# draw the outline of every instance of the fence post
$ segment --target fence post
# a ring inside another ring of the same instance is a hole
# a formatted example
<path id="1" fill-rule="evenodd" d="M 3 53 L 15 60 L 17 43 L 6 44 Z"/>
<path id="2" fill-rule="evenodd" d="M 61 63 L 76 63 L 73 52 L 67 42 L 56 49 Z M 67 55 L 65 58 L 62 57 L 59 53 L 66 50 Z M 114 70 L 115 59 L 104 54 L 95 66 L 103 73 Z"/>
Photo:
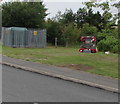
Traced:
<path id="1" fill-rule="evenodd" d="M 68 42 L 69 38 L 67 38 L 66 41 L 66 47 L 68 47 Z"/>
<path id="2" fill-rule="evenodd" d="M 55 39 L 55 46 L 57 49 L 57 36 Z"/>

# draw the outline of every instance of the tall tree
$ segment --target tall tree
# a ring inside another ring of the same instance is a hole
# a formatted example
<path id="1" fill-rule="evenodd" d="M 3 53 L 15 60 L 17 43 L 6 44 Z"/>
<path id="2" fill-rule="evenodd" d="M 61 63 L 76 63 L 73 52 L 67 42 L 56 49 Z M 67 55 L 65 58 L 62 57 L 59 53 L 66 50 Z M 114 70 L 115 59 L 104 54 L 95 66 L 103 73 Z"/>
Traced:
<path id="1" fill-rule="evenodd" d="M 103 19 L 103 28 L 107 30 L 108 29 L 109 29 L 112 24 L 113 24 L 111 20 L 112 18 L 112 13 L 110 11 L 110 6 L 109 2 L 104 2 L 100 4 L 99 3 L 99 7 L 104 11 L 102 15 Z"/>
<path id="2" fill-rule="evenodd" d="M 48 43 L 50 43 L 54 44 L 55 40 L 55 38 L 58 38 L 58 44 L 62 43 L 61 42 L 61 36 L 62 32 L 60 31 L 62 31 L 61 27 L 58 22 L 55 21 L 51 19 L 48 19 L 46 22 L 47 35 L 47 39 Z"/>
<path id="3" fill-rule="evenodd" d="M 62 22 L 65 24 L 74 23 L 75 21 L 75 16 L 72 10 L 70 9 L 66 9 L 65 14 L 64 12 Z"/>
<path id="4" fill-rule="evenodd" d="M 85 18 L 87 15 L 87 10 L 84 8 L 79 8 L 79 9 L 76 14 L 76 20 L 77 26 L 78 28 L 82 28 L 82 27 L 85 22 Z"/>
<path id="5" fill-rule="evenodd" d="M 31 28 L 44 28 L 44 24 L 45 20 L 44 20 L 47 15 L 46 12 L 47 9 L 44 7 L 43 2 L 6 2 L 8 3 L 4 3 L 2 6 L 2 26 L 8 27 L 11 26 L 28 27 Z"/>
<path id="6" fill-rule="evenodd" d="M 97 36 L 97 28 L 95 26 L 91 26 L 87 23 L 85 24 L 84 24 L 82 29 L 81 30 L 81 31 L 80 35 L 83 36 L 81 35 L 86 36 Z"/>
<path id="7" fill-rule="evenodd" d="M 83 3 L 89 11 L 89 9 L 92 9 L 92 7 L 96 7 L 97 6 L 95 2 L 96 1 L 92 1 L 88 2 L 83 2 Z"/>

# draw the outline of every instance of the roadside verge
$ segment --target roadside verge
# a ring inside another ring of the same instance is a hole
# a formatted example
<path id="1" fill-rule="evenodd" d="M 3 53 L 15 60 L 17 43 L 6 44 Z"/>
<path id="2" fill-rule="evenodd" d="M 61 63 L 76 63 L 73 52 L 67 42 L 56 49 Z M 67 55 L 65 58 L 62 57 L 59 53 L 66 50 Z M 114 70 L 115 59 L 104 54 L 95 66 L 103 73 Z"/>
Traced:
<path id="1" fill-rule="evenodd" d="M 117 88 L 107 86 L 100 84 L 95 83 L 88 81 L 83 80 L 71 77 L 66 76 L 61 74 L 58 74 L 51 72 L 40 70 L 34 68 L 26 67 L 21 65 L 13 64 L 6 62 L 2 62 L 1 64 L 9 66 L 14 67 L 18 69 L 22 69 L 23 70 L 32 72 L 44 75 L 57 78 L 64 80 L 69 81 L 76 83 L 87 85 L 89 86 L 98 88 L 110 91 L 117 93 L 120 93 Z"/>

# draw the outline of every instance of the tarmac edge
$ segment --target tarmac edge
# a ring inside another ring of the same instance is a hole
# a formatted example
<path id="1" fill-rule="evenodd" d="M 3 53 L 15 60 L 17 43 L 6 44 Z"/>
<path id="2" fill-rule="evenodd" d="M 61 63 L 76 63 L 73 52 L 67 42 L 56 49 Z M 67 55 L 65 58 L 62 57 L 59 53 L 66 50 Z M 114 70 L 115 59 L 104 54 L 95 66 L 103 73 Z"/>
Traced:
<path id="1" fill-rule="evenodd" d="M 111 87 L 103 85 L 98 84 L 91 82 L 86 81 L 74 78 L 65 76 L 58 74 L 45 71 L 43 71 L 31 68 L 27 67 L 20 66 L 18 65 L 5 62 L 3 62 L 1 63 L 0 61 L 0 64 L 5 65 L 19 69 L 22 69 L 23 70 L 32 72 L 40 74 L 47 76 L 48 76 L 60 79 L 72 82 L 81 84 L 93 87 L 105 90 L 110 91 L 116 93 L 120 93 L 118 89 Z"/>

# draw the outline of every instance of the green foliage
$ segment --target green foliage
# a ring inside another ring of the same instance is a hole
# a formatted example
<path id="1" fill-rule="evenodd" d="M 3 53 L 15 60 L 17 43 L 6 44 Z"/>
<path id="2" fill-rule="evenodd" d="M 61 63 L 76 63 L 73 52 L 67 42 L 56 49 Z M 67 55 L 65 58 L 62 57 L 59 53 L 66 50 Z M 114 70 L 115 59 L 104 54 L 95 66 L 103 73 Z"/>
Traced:
<path id="1" fill-rule="evenodd" d="M 91 7 L 96 7 L 96 6 L 94 1 L 89 1 L 91 2 L 86 2 L 82 3 L 86 5 L 85 6 L 89 9 L 93 8 Z"/>
<path id="2" fill-rule="evenodd" d="M 103 22 L 102 23 L 103 29 L 110 29 L 110 25 L 111 26 L 115 23 L 114 18 L 112 21 L 111 19 L 113 16 L 111 12 L 110 11 L 110 6 L 109 2 L 104 2 L 100 4 L 99 3 L 99 7 L 103 10 L 102 19 L 103 17 Z"/>
<path id="3" fill-rule="evenodd" d="M 53 21 L 53 20 L 50 19 L 46 21 L 47 37 L 48 44 L 49 43 L 50 43 L 54 44 L 55 40 L 55 38 L 58 38 L 58 43 L 60 43 L 61 39 L 61 28 L 58 22 Z"/>
<path id="4" fill-rule="evenodd" d="M 44 6 L 42 2 L 8 2 L 3 4 L 2 5 L 2 26 L 7 27 L 11 26 L 22 27 L 38 28 L 44 28 L 44 24 L 45 20 L 44 20 L 47 14 L 46 15 L 46 10 L 47 10 Z"/>
<path id="5" fill-rule="evenodd" d="M 46 11 L 47 10 L 43 4 L 43 2 L 10 2 L 2 4 L 2 26 L 8 27 L 11 26 L 33 28 L 45 28 L 46 26 L 47 32 L 47 39 L 48 43 L 54 44 L 56 36 L 58 39 L 58 45 L 64 45 L 68 43 L 70 45 L 75 45 L 79 43 L 80 42 L 79 38 L 81 37 L 79 36 L 96 36 L 97 38 L 98 47 L 100 51 L 105 51 L 118 52 L 118 42 L 117 38 L 119 38 L 119 33 L 118 33 L 120 29 L 116 28 L 112 28 L 112 26 L 117 26 L 116 21 L 118 19 L 119 15 L 116 14 L 113 16 L 110 10 L 110 4 L 111 3 L 107 2 L 98 3 L 93 0 L 94 1 L 87 2 L 83 2 L 84 6 L 83 8 L 79 8 L 77 12 L 75 13 L 70 9 L 66 9 L 66 10 L 63 14 L 59 11 L 57 15 L 53 19 L 49 19 L 45 21 L 45 17 L 47 16 Z M 103 10 L 103 14 L 102 15 L 99 11 L 95 12 L 94 12 L 93 8 L 97 8 L 95 7 L 99 7 Z M 114 4 L 113 6 L 118 7 L 118 4 Z"/>
<path id="6" fill-rule="evenodd" d="M 82 28 L 82 27 L 85 22 L 85 18 L 87 14 L 87 10 L 84 8 L 79 8 L 79 9 L 75 15 L 75 17 L 77 25 L 78 28 Z"/>
<path id="7" fill-rule="evenodd" d="M 112 50 L 113 53 L 119 53 L 119 50 L 118 45 L 115 45 Z"/>
<path id="8" fill-rule="evenodd" d="M 116 38 L 117 40 L 119 38 L 118 33 L 118 28 L 114 28 L 116 29 L 111 29 L 110 35 Z"/>
<path id="9" fill-rule="evenodd" d="M 97 36 L 97 44 L 99 51 L 109 51 L 114 53 L 118 53 L 119 52 L 118 48 L 119 50 L 118 45 L 118 28 L 113 28 L 109 29 L 105 29 L 101 31 L 103 32 L 99 32 Z"/>
<path id="10" fill-rule="evenodd" d="M 88 24 L 84 24 L 82 29 L 81 30 L 81 35 L 84 36 L 97 36 L 97 28 L 95 26 L 91 26 Z"/>
<path id="11" fill-rule="evenodd" d="M 62 19 L 62 23 L 65 24 L 74 23 L 75 21 L 75 16 L 72 10 L 70 9 L 66 9 L 66 10 L 62 17 L 64 17 Z"/>
<path id="12" fill-rule="evenodd" d="M 120 2 L 116 3 L 115 3 L 111 6 L 117 7 L 115 8 L 120 8 Z"/>
<path id="13" fill-rule="evenodd" d="M 77 28 L 77 26 L 74 26 L 76 25 L 72 23 L 64 25 L 59 23 L 59 22 L 54 21 L 50 19 L 46 22 L 47 35 L 48 43 L 52 43 L 54 46 L 55 38 L 56 36 L 58 39 L 58 45 L 66 45 L 66 41 L 67 42 L 71 45 L 74 45 L 78 43 L 79 41 L 78 42 L 80 35 L 80 29 Z"/>
<path id="14" fill-rule="evenodd" d="M 79 9 L 75 15 L 76 20 L 75 18 L 75 20 L 77 24 L 78 29 L 79 28 L 82 28 L 83 26 L 83 24 L 88 23 L 93 26 L 96 26 L 100 32 L 101 28 L 102 30 L 102 26 L 100 25 L 103 21 L 101 14 L 100 15 L 99 11 L 96 13 L 94 13 L 92 9 L 87 10 L 86 8 L 79 8 Z"/>
<path id="15" fill-rule="evenodd" d="M 85 4 L 85 7 L 81 8 L 78 9 L 77 13 L 72 13 L 74 12 L 70 9 L 68 10 L 67 8 L 66 10 L 62 15 L 61 12 L 58 12 L 58 16 L 57 14 L 53 21 L 55 20 L 58 24 L 59 29 L 57 27 L 56 31 L 58 30 L 60 32 L 56 33 L 59 34 L 60 38 L 59 36 L 60 43 L 59 41 L 60 46 L 61 44 L 63 45 L 67 43 L 67 41 L 70 45 L 73 44 L 78 44 L 76 43 L 80 41 L 79 40 L 80 36 L 84 36 L 82 35 L 89 36 L 93 36 L 93 35 L 97 37 L 97 42 L 99 46 L 99 50 L 103 51 L 107 51 L 108 50 L 112 52 L 116 52 L 118 51 L 117 46 L 118 44 L 116 40 L 117 40 L 118 36 L 118 29 L 116 28 L 112 28 L 112 26 L 115 26 L 116 21 L 118 18 L 117 14 L 116 16 L 115 14 L 114 17 L 110 11 L 110 3 L 108 2 L 96 3 L 98 2 L 93 1 L 89 2 L 85 2 L 82 4 Z M 95 12 L 93 10 L 93 6 L 94 8 L 99 7 L 103 10 L 103 14 L 102 15 L 99 11 Z M 56 28 L 57 26 L 56 26 L 52 28 Z M 111 37 L 113 37 L 113 41 L 112 39 Z M 51 38 L 50 40 L 52 40 Z"/>
<path id="16" fill-rule="evenodd" d="M 63 35 L 64 39 L 64 40 L 69 42 L 69 44 L 76 44 L 77 43 L 80 36 L 80 29 L 78 29 L 75 25 L 71 23 L 72 24 L 69 24 L 65 27 L 62 35 Z"/>
<path id="17" fill-rule="evenodd" d="M 98 32 L 97 37 L 97 43 L 102 40 L 106 38 L 107 34 L 102 32 Z"/>
<path id="18" fill-rule="evenodd" d="M 110 9 L 109 4 L 109 2 L 104 2 L 100 4 L 99 5 L 100 8 L 101 6 L 102 10 L 107 11 L 111 10 Z"/>
<path id="19" fill-rule="evenodd" d="M 118 39 L 117 39 L 112 36 L 107 36 L 106 39 L 101 40 L 101 41 L 97 44 L 98 48 L 99 51 L 105 51 L 103 52 L 107 51 L 114 52 L 118 52 Z"/>

